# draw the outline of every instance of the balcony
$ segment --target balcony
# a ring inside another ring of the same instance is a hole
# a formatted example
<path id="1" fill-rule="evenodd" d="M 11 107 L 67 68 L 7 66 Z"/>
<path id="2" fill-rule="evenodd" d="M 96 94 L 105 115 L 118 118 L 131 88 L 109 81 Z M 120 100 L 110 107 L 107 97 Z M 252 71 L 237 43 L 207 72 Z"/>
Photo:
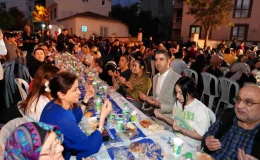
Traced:
<path id="1" fill-rule="evenodd" d="M 175 0 L 174 3 L 174 9 L 176 9 L 181 8 L 179 9 L 183 8 L 183 0 Z"/>

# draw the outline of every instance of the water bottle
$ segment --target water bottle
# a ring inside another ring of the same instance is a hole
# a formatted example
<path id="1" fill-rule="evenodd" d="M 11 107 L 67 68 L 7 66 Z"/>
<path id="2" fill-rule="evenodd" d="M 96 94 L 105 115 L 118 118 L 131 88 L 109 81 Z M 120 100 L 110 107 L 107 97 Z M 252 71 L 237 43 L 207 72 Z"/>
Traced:
<path id="1" fill-rule="evenodd" d="M 122 117 L 124 121 L 124 123 L 127 123 L 129 120 L 129 115 L 130 111 L 128 105 L 128 103 L 124 103 L 124 105 L 122 113 Z"/>
<path id="2" fill-rule="evenodd" d="M 107 119 L 107 125 L 108 129 L 113 129 L 114 127 L 115 116 L 115 112 L 113 110 L 109 115 Z"/>
<path id="3" fill-rule="evenodd" d="M 101 100 L 100 95 L 98 95 L 95 101 L 96 113 L 99 114 L 100 114 L 102 105 L 102 98 Z"/>
<path id="4" fill-rule="evenodd" d="M 85 89 L 84 82 L 80 79 L 79 78 L 79 83 L 78 87 L 81 93 L 80 98 L 81 101 L 84 97 L 85 95 Z"/>
<path id="5" fill-rule="evenodd" d="M 188 152 L 185 154 L 185 156 L 184 160 L 192 160 L 192 153 Z"/>

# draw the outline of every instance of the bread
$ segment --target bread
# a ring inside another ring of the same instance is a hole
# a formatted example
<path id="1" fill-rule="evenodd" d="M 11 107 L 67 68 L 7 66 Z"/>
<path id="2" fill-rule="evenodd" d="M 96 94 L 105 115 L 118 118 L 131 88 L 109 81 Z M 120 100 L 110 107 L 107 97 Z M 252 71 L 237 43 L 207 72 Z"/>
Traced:
<path id="1" fill-rule="evenodd" d="M 88 118 L 92 117 L 93 113 L 91 112 L 85 112 L 84 116 L 86 116 Z"/>
<path id="2" fill-rule="evenodd" d="M 140 124 L 143 128 L 148 128 L 151 124 L 152 123 L 148 120 L 142 120 L 141 119 Z"/>
<path id="3" fill-rule="evenodd" d="M 203 153 L 197 152 L 196 155 L 198 160 L 213 160 L 213 158 L 209 155 L 205 153 Z"/>

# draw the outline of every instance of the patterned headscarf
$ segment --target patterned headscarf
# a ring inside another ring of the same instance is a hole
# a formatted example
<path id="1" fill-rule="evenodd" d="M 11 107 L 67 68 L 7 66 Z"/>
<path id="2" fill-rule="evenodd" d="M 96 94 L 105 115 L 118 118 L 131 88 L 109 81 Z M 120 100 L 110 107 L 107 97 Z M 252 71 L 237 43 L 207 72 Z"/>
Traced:
<path id="1" fill-rule="evenodd" d="M 29 123 L 22 124 L 22 125 L 16 128 L 7 141 L 6 146 L 5 144 L 4 160 L 19 160 L 23 159 L 28 160 L 38 160 L 40 155 L 41 150 L 44 143 L 50 132 L 50 131 L 54 131 L 56 133 L 57 137 L 57 138 L 61 138 L 61 133 L 58 127 L 56 126 L 49 125 L 41 122 L 37 123 L 33 122 L 29 122 Z"/>

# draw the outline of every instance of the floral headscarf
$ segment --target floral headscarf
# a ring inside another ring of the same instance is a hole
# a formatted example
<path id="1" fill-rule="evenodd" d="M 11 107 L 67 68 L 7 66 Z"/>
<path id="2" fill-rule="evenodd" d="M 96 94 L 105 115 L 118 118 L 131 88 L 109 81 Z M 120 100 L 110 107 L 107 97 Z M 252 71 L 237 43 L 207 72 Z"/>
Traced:
<path id="1" fill-rule="evenodd" d="M 37 123 L 33 122 L 31 122 L 23 124 L 16 128 L 7 141 L 6 145 L 5 146 L 4 156 L 4 160 L 22 160 L 20 159 L 29 160 L 38 160 L 40 155 L 41 150 L 44 143 L 50 132 L 50 131 L 54 131 L 56 134 L 58 138 L 62 138 L 62 134 L 57 126 L 49 125 L 41 122 Z"/>

